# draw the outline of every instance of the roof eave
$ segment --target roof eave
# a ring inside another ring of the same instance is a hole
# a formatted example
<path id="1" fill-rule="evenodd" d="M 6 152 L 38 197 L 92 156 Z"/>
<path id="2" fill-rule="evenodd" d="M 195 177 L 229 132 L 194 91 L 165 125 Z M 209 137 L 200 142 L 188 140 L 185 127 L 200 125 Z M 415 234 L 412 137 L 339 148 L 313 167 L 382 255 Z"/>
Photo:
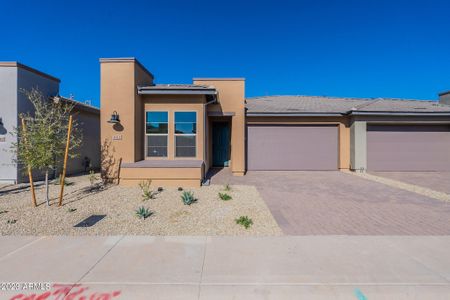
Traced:
<path id="1" fill-rule="evenodd" d="M 341 113 L 333 113 L 335 112 L 329 113 L 314 113 L 310 112 L 300 113 L 294 113 L 274 112 L 269 112 L 265 113 L 261 112 L 247 112 L 246 115 L 250 117 L 339 117 L 344 115 Z"/>
<path id="2" fill-rule="evenodd" d="M 363 111 L 365 112 L 359 111 L 351 111 L 347 114 L 354 116 L 363 115 L 372 116 L 450 116 L 450 112 L 379 112 Z"/>
<path id="3" fill-rule="evenodd" d="M 138 89 L 138 94 L 141 95 L 159 95 L 163 94 L 168 95 L 216 95 L 218 91 L 214 90 L 198 90 L 178 89 Z"/>

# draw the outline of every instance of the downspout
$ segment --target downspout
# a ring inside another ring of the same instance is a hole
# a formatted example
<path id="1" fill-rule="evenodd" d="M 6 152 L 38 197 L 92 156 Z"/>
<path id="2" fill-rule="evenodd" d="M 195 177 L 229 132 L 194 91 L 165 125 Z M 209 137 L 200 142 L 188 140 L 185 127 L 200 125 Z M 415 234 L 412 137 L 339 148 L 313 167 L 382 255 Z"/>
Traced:
<path id="1" fill-rule="evenodd" d="M 207 107 L 209 104 L 216 103 L 217 101 L 217 91 L 214 96 L 214 99 L 204 104 L 204 118 L 203 122 L 204 134 L 203 156 L 203 158 L 206 166 L 206 162 L 207 158 L 206 156 L 207 150 L 207 143 L 208 131 L 206 126 L 207 124 Z M 202 182 L 205 177 L 206 173 L 206 167 L 205 167 L 203 175 Z"/>

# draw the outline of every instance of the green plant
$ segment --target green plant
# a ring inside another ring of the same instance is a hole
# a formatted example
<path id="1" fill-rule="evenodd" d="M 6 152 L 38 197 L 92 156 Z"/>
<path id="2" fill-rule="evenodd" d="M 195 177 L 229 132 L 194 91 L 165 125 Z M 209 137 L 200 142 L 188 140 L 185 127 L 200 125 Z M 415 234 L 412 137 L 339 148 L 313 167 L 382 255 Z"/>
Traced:
<path id="1" fill-rule="evenodd" d="M 93 186 L 98 179 L 98 177 L 96 175 L 94 170 L 90 170 L 89 173 L 89 178 L 88 176 L 90 183 L 90 185 Z"/>
<path id="2" fill-rule="evenodd" d="M 18 221 L 15 219 L 9 219 L 8 221 L 7 219 L 7 224 L 14 224 Z"/>
<path id="3" fill-rule="evenodd" d="M 178 187 L 178 191 L 183 191 L 183 188 L 182 187 Z"/>
<path id="4" fill-rule="evenodd" d="M 155 193 L 150 187 L 151 185 L 151 181 L 147 180 L 149 181 L 143 181 L 139 183 L 139 187 L 141 188 L 142 193 L 142 197 L 143 201 L 151 199 L 154 199 L 156 195 L 156 191 Z"/>
<path id="5" fill-rule="evenodd" d="M 154 213 L 149 210 L 149 209 L 142 206 L 135 211 L 137 216 L 142 219 L 145 219 L 149 217 Z"/>
<path id="6" fill-rule="evenodd" d="M 245 229 L 247 229 L 253 225 L 253 223 L 252 219 L 247 216 L 242 216 L 237 219 L 235 219 L 236 223 L 237 224 L 241 225 L 245 227 Z"/>
<path id="7" fill-rule="evenodd" d="M 224 185 L 224 191 L 231 191 L 231 187 L 228 183 Z"/>
<path id="8" fill-rule="evenodd" d="M 61 174 L 59 174 L 57 180 L 55 180 L 54 184 L 56 185 L 60 185 L 61 183 Z M 69 182 L 65 177 L 63 182 L 64 186 L 68 186 L 73 184 L 70 182 Z"/>
<path id="9" fill-rule="evenodd" d="M 74 208 L 68 208 L 67 212 L 68 211 L 70 213 L 74 212 L 78 209 Z"/>
<path id="10" fill-rule="evenodd" d="M 227 201 L 232 199 L 232 198 L 229 194 L 225 193 L 221 193 L 219 192 L 218 194 L 220 199 L 224 201 Z"/>
<path id="11" fill-rule="evenodd" d="M 196 201 L 195 196 L 194 198 L 194 193 L 190 191 L 184 191 L 181 196 L 181 198 L 184 204 L 186 205 L 190 205 Z"/>
<path id="12" fill-rule="evenodd" d="M 49 100 L 49 97 L 34 87 L 31 91 L 21 90 L 29 100 L 33 107 L 33 113 L 19 114 L 19 118 L 23 120 L 24 124 L 15 128 L 13 134 L 17 139 L 12 145 L 12 149 L 15 154 L 14 162 L 26 166 L 23 171 L 27 172 L 29 169 L 44 172 L 45 178 L 45 196 L 47 205 L 50 205 L 49 198 L 49 172 L 60 169 L 64 158 L 69 122 L 69 116 L 73 114 L 73 109 L 75 105 L 73 102 L 65 101 L 58 97 Z M 82 134 L 76 117 L 72 124 L 72 129 L 70 135 L 69 154 L 69 158 L 75 157 L 78 152 L 73 150 L 82 143 Z"/>
<path id="13" fill-rule="evenodd" d="M 0 210 L 0 215 L 3 214 L 4 214 L 9 212 L 6 210 L 2 210 L 1 212 Z"/>

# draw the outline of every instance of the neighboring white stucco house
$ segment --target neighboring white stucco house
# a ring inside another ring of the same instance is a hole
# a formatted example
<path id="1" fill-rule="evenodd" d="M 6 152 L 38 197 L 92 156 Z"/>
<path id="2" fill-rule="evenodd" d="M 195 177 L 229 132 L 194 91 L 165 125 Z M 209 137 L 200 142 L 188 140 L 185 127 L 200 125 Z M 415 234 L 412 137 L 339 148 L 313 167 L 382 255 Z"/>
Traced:
<path id="1" fill-rule="evenodd" d="M 28 112 L 32 112 L 33 108 L 30 102 L 22 91 L 37 88 L 45 95 L 50 97 L 59 95 L 59 79 L 24 65 L 17 62 L 0 62 L 0 145 L 0 183 L 16 183 L 26 181 L 27 179 L 17 165 L 13 163 L 14 155 L 11 150 L 11 146 L 17 139 L 11 134 L 14 128 L 19 125 L 19 114 Z M 70 161 L 68 167 L 68 173 L 76 173 L 84 171 L 84 163 L 85 157 L 90 158 L 92 168 L 98 168 L 100 163 L 100 145 L 99 110 L 89 105 L 78 103 L 75 108 L 76 112 L 76 117 L 81 124 L 81 128 L 90 130 L 83 130 L 84 136 L 82 146 L 78 149 L 79 155 L 77 158 Z"/>

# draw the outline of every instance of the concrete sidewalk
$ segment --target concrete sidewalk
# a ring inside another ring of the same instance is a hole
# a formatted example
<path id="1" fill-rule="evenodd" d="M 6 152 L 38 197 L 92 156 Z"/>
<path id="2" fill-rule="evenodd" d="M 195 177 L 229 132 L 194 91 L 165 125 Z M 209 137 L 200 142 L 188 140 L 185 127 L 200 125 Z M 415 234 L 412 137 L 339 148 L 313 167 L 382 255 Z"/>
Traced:
<path id="1" fill-rule="evenodd" d="M 157 237 L 135 236 L 95 237 L 0 237 L 0 282 L 15 282 L 79 284 L 70 291 L 87 297 L 96 292 L 106 293 L 109 297 L 92 299 L 313 299 L 450 299 L 450 236 L 294 236 L 257 238 L 241 237 Z M 0 291 L 0 299 L 9 299 L 16 295 L 16 299 L 24 299 L 32 291 Z M 44 291 L 33 291 L 40 295 Z"/>

